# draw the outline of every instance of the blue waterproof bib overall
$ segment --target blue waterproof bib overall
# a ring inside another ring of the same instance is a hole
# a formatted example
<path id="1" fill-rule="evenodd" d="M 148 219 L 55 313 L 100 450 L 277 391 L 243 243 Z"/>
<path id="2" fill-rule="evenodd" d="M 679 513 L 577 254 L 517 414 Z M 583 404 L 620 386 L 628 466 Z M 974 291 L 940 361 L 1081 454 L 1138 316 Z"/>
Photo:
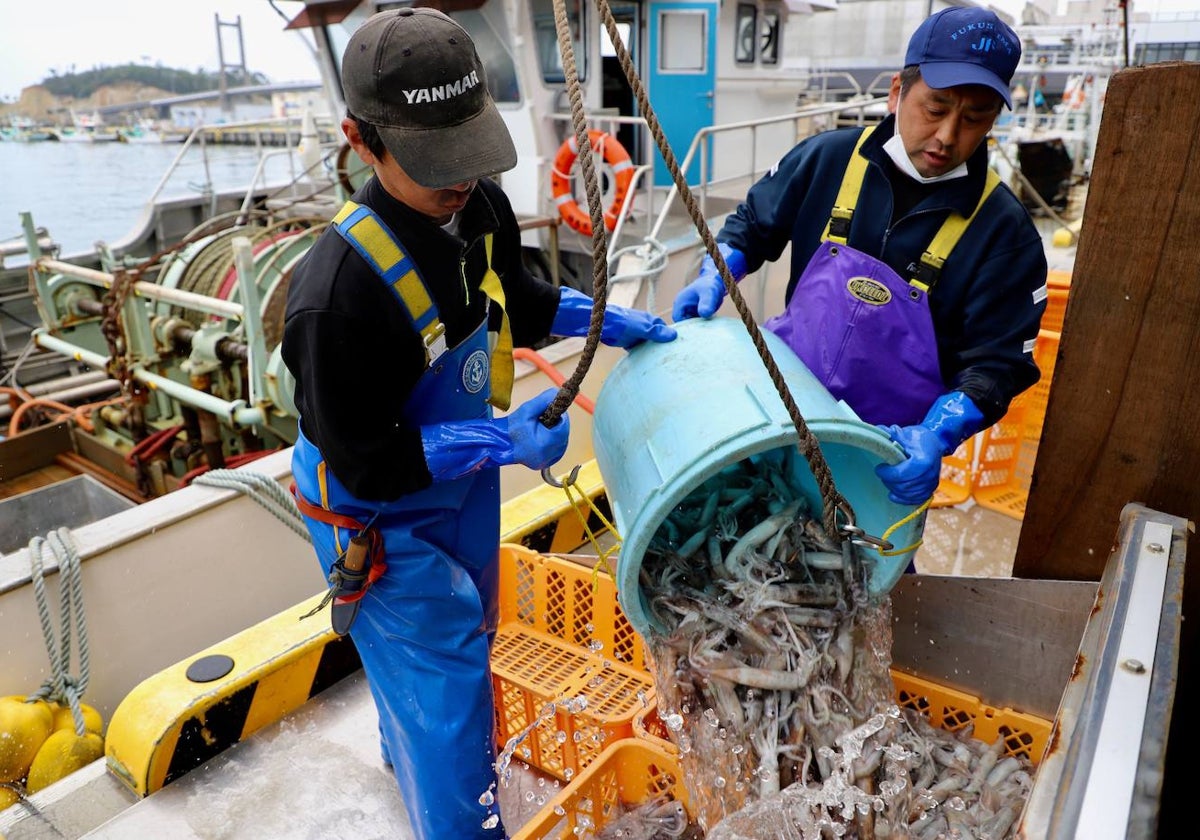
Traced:
<path id="1" fill-rule="evenodd" d="M 378 711 L 383 752 L 392 763 L 416 836 L 422 840 L 504 838 L 497 804 L 481 805 L 480 798 L 495 786 L 495 720 L 489 654 L 497 623 L 499 504 L 499 469 L 486 468 L 386 503 L 363 501 L 351 495 L 328 468 L 321 454 L 301 432 L 292 457 L 297 492 L 310 502 L 365 522 L 378 513 L 375 525 L 383 539 L 387 570 L 367 591 L 351 633 Z M 432 357 L 407 402 L 407 421 L 415 426 L 490 416 L 488 335 L 486 320 L 467 340 Z M 354 533 L 305 517 L 321 564 L 327 573 Z M 362 254 L 350 221 L 337 227 Z"/>
<path id="2" fill-rule="evenodd" d="M 849 228 L 868 164 L 858 151 L 873 129 L 864 130 L 853 152 L 822 241 L 802 273 L 784 312 L 767 320 L 765 326 L 785 341 L 834 396 L 845 401 L 863 421 L 874 424 L 914 425 L 921 422 L 932 403 L 947 390 L 941 375 L 938 348 L 928 298 L 943 263 L 1000 180 L 991 169 L 981 198 L 970 218 L 952 212 L 924 254 L 910 267 L 914 276 L 906 281 L 884 262 L 848 245 Z"/>

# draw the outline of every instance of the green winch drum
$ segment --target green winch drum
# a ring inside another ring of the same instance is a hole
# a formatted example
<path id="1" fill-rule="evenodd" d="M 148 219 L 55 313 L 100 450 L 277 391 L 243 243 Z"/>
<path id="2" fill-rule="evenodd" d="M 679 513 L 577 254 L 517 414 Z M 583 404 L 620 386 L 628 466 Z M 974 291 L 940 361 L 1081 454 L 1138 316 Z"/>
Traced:
<path id="1" fill-rule="evenodd" d="M 643 635 L 657 626 L 638 581 L 644 555 L 652 538 L 668 514 L 705 480 L 742 459 L 782 447 L 797 447 L 798 436 L 782 400 L 742 322 L 722 317 L 710 320 L 692 319 L 677 324 L 678 339 L 664 344 L 646 342 L 631 350 L 610 372 L 596 401 L 593 429 L 594 451 L 622 542 L 616 570 L 619 603 L 634 628 Z M 892 503 L 874 471 L 876 465 L 901 461 L 903 452 L 879 429 L 860 420 L 846 404 L 835 399 L 782 340 L 766 330 L 761 333 L 810 432 L 816 437 L 839 492 L 853 508 L 857 527 L 877 538 L 915 512 L 913 507 Z M 869 565 L 871 595 L 887 594 L 905 569 L 922 534 L 925 518 L 923 513 L 898 526 L 887 538 L 898 549 L 910 549 L 887 557 L 865 546 L 861 553 Z M 804 457 L 796 457 L 794 483 L 800 487 L 810 510 L 820 515 L 823 499 Z"/>

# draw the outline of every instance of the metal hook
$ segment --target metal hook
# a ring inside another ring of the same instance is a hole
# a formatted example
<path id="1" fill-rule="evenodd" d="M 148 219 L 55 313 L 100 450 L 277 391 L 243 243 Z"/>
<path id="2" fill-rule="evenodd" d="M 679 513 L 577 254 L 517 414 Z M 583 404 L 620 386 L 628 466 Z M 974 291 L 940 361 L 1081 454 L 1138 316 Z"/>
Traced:
<path id="1" fill-rule="evenodd" d="M 548 467 L 542 469 L 541 474 L 543 481 L 547 484 L 561 489 L 567 486 L 575 484 L 579 473 L 581 469 L 581 465 L 576 465 L 570 472 L 565 482 L 560 482 L 554 478 Z"/>
<path id="2" fill-rule="evenodd" d="M 880 551 L 889 551 L 894 548 L 894 544 L 887 540 L 869 535 L 854 524 L 853 514 L 847 502 L 839 505 L 837 509 L 846 519 L 846 523 L 840 526 L 840 531 L 843 536 L 849 538 L 850 542 L 861 547 L 875 548 Z"/>
<path id="3" fill-rule="evenodd" d="M 887 540 L 866 534 L 862 529 L 852 525 L 842 525 L 841 530 L 842 534 L 847 537 L 854 544 L 863 547 L 875 548 L 881 551 L 889 551 L 894 548 L 894 544 Z"/>

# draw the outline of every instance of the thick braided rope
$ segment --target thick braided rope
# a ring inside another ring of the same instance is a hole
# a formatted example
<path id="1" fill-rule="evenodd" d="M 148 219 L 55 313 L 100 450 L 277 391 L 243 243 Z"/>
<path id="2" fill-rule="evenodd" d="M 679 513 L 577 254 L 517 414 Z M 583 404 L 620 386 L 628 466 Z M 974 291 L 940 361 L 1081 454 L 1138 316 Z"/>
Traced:
<path id="1" fill-rule="evenodd" d="M 51 667 L 51 674 L 32 697 L 67 704 L 71 710 L 76 733 L 82 736 L 86 730 L 79 703 L 90 680 L 90 659 L 83 599 L 81 561 L 68 528 L 58 528 L 45 538 L 35 537 L 29 542 L 30 563 L 38 614 Z M 45 585 L 43 551 L 48 544 L 56 559 L 59 576 L 61 612 L 59 639 L 55 638 Z M 72 625 L 79 641 L 79 677 L 70 675 Z"/>
<path id="2" fill-rule="evenodd" d="M 252 471 L 220 469 L 205 472 L 195 478 L 192 483 L 237 490 L 248 496 L 267 510 L 274 516 L 307 541 L 311 539 L 294 499 L 276 480 L 264 474 Z"/>
<path id="3" fill-rule="evenodd" d="M 595 0 L 622 68 L 636 96 L 639 106 L 701 239 L 719 271 L 728 293 L 796 428 L 799 438 L 798 447 L 810 467 L 822 495 L 824 530 L 833 539 L 840 539 L 836 513 L 841 510 L 851 524 L 854 520 L 853 510 L 835 486 L 832 474 L 820 450 L 819 444 L 808 428 L 782 376 L 736 283 L 732 277 L 672 151 L 619 33 L 607 0 Z"/>
<path id="4" fill-rule="evenodd" d="M 592 313 L 584 348 L 575 370 L 560 388 L 555 398 L 539 418 L 545 426 L 553 426 L 574 400 L 592 362 L 600 341 L 607 295 L 606 229 L 604 224 L 600 190 L 587 130 L 586 121 L 564 0 L 554 0 L 553 4 L 556 30 L 569 95 L 579 163 L 582 168 L 592 226 L 593 256 Z"/>

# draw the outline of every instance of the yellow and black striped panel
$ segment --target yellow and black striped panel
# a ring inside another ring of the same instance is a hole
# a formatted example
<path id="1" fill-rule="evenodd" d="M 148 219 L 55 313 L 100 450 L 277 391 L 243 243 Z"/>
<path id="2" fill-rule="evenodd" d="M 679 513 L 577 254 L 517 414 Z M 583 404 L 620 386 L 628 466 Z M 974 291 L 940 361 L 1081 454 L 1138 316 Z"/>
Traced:
<path id="1" fill-rule="evenodd" d="M 330 628 L 327 609 L 302 622 L 298 619 L 320 602 L 323 592 L 144 680 L 121 702 L 111 718 L 105 739 L 108 769 L 138 795 L 147 796 L 263 727 L 281 719 L 321 691 L 362 667 L 350 638 L 338 638 Z M 519 543 L 539 553 L 571 553 L 582 546 L 586 538 L 582 522 L 561 488 L 542 485 L 504 504 L 501 510 L 501 542 Z M 606 518 L 612 519 L 599 472 L 593 460 L 583 465 L 576 481 L 576 489 L 592 501 Z M 205 683 L 188 678 L 188 670 L 198 664 L 216 663 L 227 657 L 228 673 L 218 667 Z M 605 524 L 587 507 L 589 529 L 598 534 Z"/>
<path id="2" fill-rule="evenodd" d="M 139 796 L 147 796 L 265 726 L 276 721 L 362 666 L 350 638 L 339 638 L 330 628 L 327 609 L 302 622 L 298 618 L 313 608 L 323 596 L 317 595 L 145 680 L 124 699 L 113 714 L 106 737 L 106 757 L 109 770 Z M 189 668 L 215 662 L 217 675 L 228 666 L 228 672 L 202 682 L 188 677 Z"/>
<path id="3" fill-rule="evenodd" d="M 581 518 L 572 506 L 563 489 L 543 484 L 503 504 L 501 510 L 501 542 L 520 544 L 538 553 L 572 553 L 579 549 L 587 539 Z M 607 520 L 611 521 L 611 512 L 596 462 L 592 460 L 582 465 L 575 484 L 575 489 L 590 500 Z M 590 507 L 584 507 L 588 517 L 588 527 L 597 535 L 607 526 Z"/>

